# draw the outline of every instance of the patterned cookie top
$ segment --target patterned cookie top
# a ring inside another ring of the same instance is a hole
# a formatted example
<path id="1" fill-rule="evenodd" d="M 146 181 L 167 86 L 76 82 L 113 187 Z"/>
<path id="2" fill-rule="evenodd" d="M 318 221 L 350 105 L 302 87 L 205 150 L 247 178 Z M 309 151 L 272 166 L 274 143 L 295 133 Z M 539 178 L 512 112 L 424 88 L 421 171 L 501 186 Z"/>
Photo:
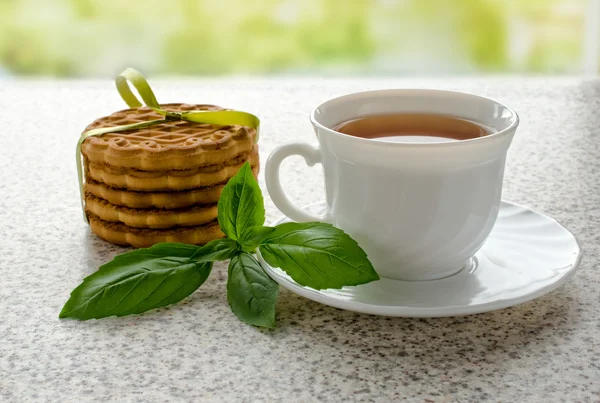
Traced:
<path id="1" fill-rule="evenodd" d="M 222 163 L 252 149 L 256 138 L 256 130 L 248 127 L 236 125 L 222 126 L 182 121 L 165 121 L 146 128 L 105 134 L 86 138 L 81 147 L 82 153 L 89 161 L 103 163 L 118 167 L 152 171 L 159 171 L 171 169 L 185 169 Z M 164 118 L 146 106 L 119 111 L 98 119 L 88 126 L 85 131 L 98 128 L 116 126 Z M 169 111 L 224 110 L 215 105 L 162 104 L 161 107 Z"/>

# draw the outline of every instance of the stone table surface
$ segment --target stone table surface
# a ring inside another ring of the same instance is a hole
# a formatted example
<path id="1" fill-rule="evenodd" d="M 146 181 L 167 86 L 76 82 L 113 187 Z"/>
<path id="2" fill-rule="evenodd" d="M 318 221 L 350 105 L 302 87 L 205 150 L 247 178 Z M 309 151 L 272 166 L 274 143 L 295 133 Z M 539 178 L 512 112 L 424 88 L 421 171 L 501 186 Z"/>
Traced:
<path id="1" fill-rule="evenodd" d="M 140 315 L 81 322 L 56 318 L 72 289 L 101 264 L 127 249 L 108 244 L 91 234 L 81 217 L 74 159 L 75 144 L 81 130 L 94 119 L 125 107 L 110 81 L 0 81 L 0 402 L 43 401 L 70 402 L 99 401 L 140 401 L 309 402 L 316 401 L 513 402 L 600 402 L 600 80 L 581 78 L 464 77 L 426 79 L 334 78 L 158 80 L 151 82 L 161 102 L 211 103 L 254 112 L 262 118 L 261 163 L 278 144 L 291 140 L 315 142 L 308 118 L 309 110 L 332 96 L 368 89 L 418 87 L 460 90 L 491 97 L 512 106 L 520 114 L 522 122 L 509 154 L 503 199 L 530 206 L 559 220 L 578 237 L 585 251 L 581 268 L 567 284 L 538 299 L 512 308 L 470 316 L 430 319 L 388 318 L 350 312 L 318 304 L 282 289 L 278 300 L 276 329 L 263 330 L 243 324 L 230 312 L 225 295 L 226 265 L 217 264 L 206 284 L 184 302 Z M 304 205 L 324 199 L 320 167 L 307 168 L 298 157 L 282 166 L 289 196 Z M 268 221 L 280 215 L 266 196 Z"/>

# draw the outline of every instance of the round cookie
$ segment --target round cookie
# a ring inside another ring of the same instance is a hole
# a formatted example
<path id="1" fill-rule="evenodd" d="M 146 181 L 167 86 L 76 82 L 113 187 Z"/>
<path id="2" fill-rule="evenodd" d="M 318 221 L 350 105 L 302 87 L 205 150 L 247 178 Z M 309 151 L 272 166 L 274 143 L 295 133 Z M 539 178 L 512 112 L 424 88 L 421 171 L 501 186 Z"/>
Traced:
<path id="1" fill-rule="evenodd" d="M 85 196 L 86 206 L 86 212 L 93 214 L 105 221 L 112 222 L 120 222 L 128 226 L 138 228 L 154 228 L 158 229 L 182 226 L 196 226 L 205 224 L 217 218 L 217 204 L 197 205 L 181 209 L 168 210 L 164 209 L 145 209 L 143 210 L 114 205 L 103 199 L 97 197 L 88 192 Z"/>
<path id="2" fill-rule="evenodd" d="M 183 208 L 197 204 L 204 204 L 217 203 L 221 193 L 226 184 L 222 184 L 198 188 L 186 191 L 174 192 L 147 192 L 131 191 L 109 187 L 103 183 L 88 179 L 85 184 L 85 191 L 105 200 L 114 205 L 138 209 L 158 208 L 171 209 Z"/>
<path id="3" fill-rule="evenodd" d="M 120 223 L 113 223 L 105 221 L 92 214 L 88 214 L 89 223 L 93 232 L 101 238 L 111 243 L 119 245 L 128 245 L 139 248 L 145 248 L 161 242 L 177 242 L 189 244 L 203 245 L 212 240 L 222 238 L 225 236 L 220 229 L 218 222 L 215 220 L 204 225 L 192 227 L 182 227 L 166 229 L 143 229 L 130 227 Z"/>
<path id="4" fill-rule="evenodd" d="M 219 165 L 239 155 L 250 151 L 255 143 L 257 133 L 255 129 L 237 125 L 223 126 L 190 122 L 179 120 L 169 120 L 142 129 L 104 134 L 87 138 L 81 146 L 82 155 L 91 163 L 103 163 L 117 167 L 151 171 L 186 169 L 210 165 Z M 141 107 L 123 110 L 98 119 L 88 126 L 85 131 L 97 128 L 116 126 L 164 118 L 149 107 Z M 224 110 L 215 105 L 161 104 L 164 109 L 172 111 L 213 110 Z"/>
<path id="5" fill-rule="evenodd" d="M 188 169 L 157 171 L 146 171 L 112 166 L 102 163 L 84 161 L 86 174 L 89 178 L 115 188 L 125 188 L 133 191 L 156 192 L 175 190 L 185 190 L 225 183 L 234 176 L 247 160 L 253 168 L 258 167 L 259 161 L 258 146 L 254 145 L 251 150 L 219 164 Z"/>
<path id="6" fill-rule="evenodd" d="M 114 205 L 128 207 L 138 209 L 159 208 L 164 209 L 175 209 L 182 208 L 199 204 L 206 204 L 217 203 L 226 182 L 210 186 L 205 186 L 183 191 L 174 191 L 153 192 L 133 191 L 111 187 L 103 183 L 87 178 L 85 185 L 85 191 L 105 200 Z M 251 168 L 256 179 L 258 176 L 259 166 L 257 165 Z"/>

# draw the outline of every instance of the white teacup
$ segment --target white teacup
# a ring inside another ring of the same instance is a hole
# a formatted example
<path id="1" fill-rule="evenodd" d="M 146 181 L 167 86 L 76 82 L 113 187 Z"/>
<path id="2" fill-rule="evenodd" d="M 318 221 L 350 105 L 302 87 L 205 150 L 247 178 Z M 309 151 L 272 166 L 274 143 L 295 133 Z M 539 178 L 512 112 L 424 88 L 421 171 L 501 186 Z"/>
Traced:
<path id="1" fill-rule="evenodd" d="M 351 94 L 330 100 L 317 107 L 310 116 L 320 147 L 316 147 L 303 143 L 290 143 L 279 146 L 270 156 L 266 165 L 266 184 L 271 197 L 277 207 L 288 217 L 298 222 L 317 221 L 330 223 L 349 233 L 365 251 L 380 276 L 403 280 L 431 280 L 445 277 L 460 271 L 486 240 L 497 218 L 501 197 L 506 155 L 519 122 L 517 114 L 510 108 L 492 100 L 469 94 L 432 90 L 382 90 Z M 387 142 L 351 136 L 332 130 L 340 123 L 367 116 L 392 113 L 425 113 L 445 115 L 469 120 L 492 128 L 497 132 L 483 137 L 449 142 L 421 143 Z M 281 162 L 290 155 L 301 155 L 310 166 L 321 162 L 325 177 L 327 211 L 324 216 L 314 216 L 294 206 L 285 195 L 280 184 L 279 171 Z"/>

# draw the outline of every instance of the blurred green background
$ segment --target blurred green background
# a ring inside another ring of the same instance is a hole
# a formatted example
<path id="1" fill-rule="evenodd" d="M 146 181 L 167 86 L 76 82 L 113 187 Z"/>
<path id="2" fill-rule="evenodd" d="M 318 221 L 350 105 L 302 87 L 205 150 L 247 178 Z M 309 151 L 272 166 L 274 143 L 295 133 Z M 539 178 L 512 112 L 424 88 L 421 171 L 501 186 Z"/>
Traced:
<path id="1" fill-rule="evenodd" d="M 585 37 L 590 21 L 586 16 L 589 0 L 212 0 L 0 0 L 0 75 L 92 76 L 112 76 L 128 66 L 135 66 L 147 74 L 180 75 L 241 75 L 304 74 L 342 75 L 517 73 L 569 74 L 581 72 Z"/>

